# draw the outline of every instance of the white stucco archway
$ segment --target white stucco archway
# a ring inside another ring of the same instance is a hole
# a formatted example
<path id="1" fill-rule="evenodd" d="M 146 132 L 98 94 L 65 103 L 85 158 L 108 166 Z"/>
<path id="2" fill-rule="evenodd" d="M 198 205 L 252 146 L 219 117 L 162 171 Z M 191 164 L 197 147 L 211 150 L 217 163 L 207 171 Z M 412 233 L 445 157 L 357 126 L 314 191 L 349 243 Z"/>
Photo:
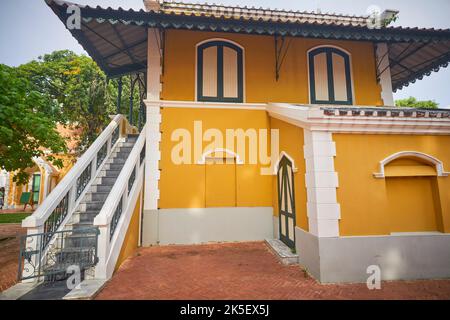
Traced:
<path id="1" fill-rule="evenodd" d="M 385 178 L 385 166 L 391 162 L 395 160 L 400 158 L 411 157 L 420 159 L 424 160 L 429 163 L 434 165 L 436 169 L 437 176 L 444 177 L 449 176 L 450 172 L 446 172 L 444 169 L 443 162 L 436 158 L 430 155 L 421 152 L 413 151 L 402 151 L 393 154 L 380 161 L 379 166 L 379 172 L 373 174 L 375 178 Z"/>

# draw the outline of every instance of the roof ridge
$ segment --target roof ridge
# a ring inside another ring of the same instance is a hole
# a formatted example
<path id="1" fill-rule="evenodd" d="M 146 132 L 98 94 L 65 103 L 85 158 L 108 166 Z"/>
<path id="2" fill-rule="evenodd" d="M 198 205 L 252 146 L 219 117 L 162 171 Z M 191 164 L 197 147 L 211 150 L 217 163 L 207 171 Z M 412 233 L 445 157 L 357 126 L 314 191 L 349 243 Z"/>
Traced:
<path id="1" fill-rule="evenodd" d="M 174 1 L 170 1 L 164 0 L 161 4 L 161 10 L 177 7 L 176 8 L 184 8 L 205 7 L 213 7 L 224 8 L 230 10 L 248 10 L 269 11 L 273 13 L 282 14 L 295 14 L 310 15 L 323 18 L 323 17 L 328 16 L 344 19 L 347 18 L 352 19 L 356 19 L 365 20 L 370 16 L 366 15 L 354 15 L 337 13 L 323 12 L 318 13 L 313 11 L 289 10 L 285 9 L 256 7 L 252 6 L 253 7 L 234 5 L 229 6 L 221 4 L 211 4 L 206 2 L 198 3 L 186 2 Z"/>

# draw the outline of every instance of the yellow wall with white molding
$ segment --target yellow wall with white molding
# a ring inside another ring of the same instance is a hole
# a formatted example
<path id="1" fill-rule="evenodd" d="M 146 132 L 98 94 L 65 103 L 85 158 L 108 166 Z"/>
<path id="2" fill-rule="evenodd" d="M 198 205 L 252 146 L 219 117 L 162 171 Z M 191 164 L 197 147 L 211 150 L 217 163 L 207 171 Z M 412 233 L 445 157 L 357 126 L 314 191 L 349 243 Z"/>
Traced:
<path id="1" fill-rule="evenodd" d="M 333 138 L 336 143 L 335 169 L 338 174 L 339 184 L 337 191 L 337 198 L 341 208 L 341 219 L 339 223 L 341 236 L 362 235 L 385 235 L 394 232 L 434 231 L 450 232 L 450 177 L 395 178 L 391 177 L 380 179 L 374 178 L 373 173 L 379 172 L 379 162 L 392 154 L 402 151 L 416 151 L 430 155 L 442 161 L 446 170 L 450 167 L 450 136 L 375 135 L 349 134 L 342 134 L 334 133 Z M 412 214 L 405 216 L 402 211 L 408 204 Z M 432 214 L 427 215 L 426 211 L 437 213 L 435 218 Z M 391 179 L 402 179 L 401 183 Z M 406 222 L 407 217 L 412 220 Z"/>
<path id="2" fill-rule="evenodd" d="M 180 141 L 172 141 L 172 134 L 174 130 L 182 128 L 186 129 L 190 132 L 193 149 L 194 141 L 194 121 L 202 121 L 203 135 L 208 128 L 215 128 L 221 131 L 225 141 L 226 129 L 270 129 L 270 120 L 265 110 L 241 110 L 207 109 L 175 108 L 163 108 L 161 129 L 162 134 L 160 146 L 161 154 L 160 168 L 161 174 L 159 183 L 160 193 L 159 208 L 204 208 L 206 200 L 206 181 L 205 177 L 206 169 L 205 165 L 198 164 L 192 152 L 192 164 L 175 164 L 171 159 L 172 150 Z M 272 175 L 261 175 L 261 168 L 268 167 L 259 163 L 251 165 L 248 160 L 249 144 L 247 139 L 246 148 L 247 162 L 241 165 L 236 165 L 236 207 L 251 207 L 272 206 Z M 203 149 L 211 142 L 203 142 Z M 235 142 L 235 150 L 230 150 L 237 153 L 237 142 Z M 270 139 L 268 140 L 268 150 L 270 147 Z"/>
<path id="3" fill-rule="evenodd" d="M 351 55 L 353 80 L 355 97 L 354 104 L 359 105 L 382 105 L 381 90 L 376 80 L 376 69 L 374 47 L 371 42 L 345 41 L 317 39 L 293 38 L 284 62 L 281 68 L 279 82 L 275 78 L 275 59 L 274 38 L 270 36 L 261 36 L 227 33 L 221 33 L 177 30 L 166 30 L 163 83 L 161 99 L 166 100 L 180 100 L 195 101 L 196 44 L 207 39 L 222 38 L 236 42 L 244 47 L 244 90 L 245 102 L 252 103 L 282 102 L 291 103 L 309 103 L 307 55 L 308 50 L 319 45 L 335 45 L 348 51 Z"/>
<path id="4" fill-rule="evenodd" d="M 285 152 L 294 160 L 294 164 L 298 171 L 294 175 L 294 188 L 295 196 L 296 218 L 296 225 L 304 230 L 308 231 L 308 226 L 307 209 L 306 205 L 307 197 L 305 179 L 306 168 L 303 150 L 304 140 L 303 129 L 277 119 L 271 117 L 271 129 L 279 129 L 279 152 Z M 272 189 L 273 199 L 274 216 L 278 216 L 279 211 L 278 206 L 277 176 L 274 176 Z"/>

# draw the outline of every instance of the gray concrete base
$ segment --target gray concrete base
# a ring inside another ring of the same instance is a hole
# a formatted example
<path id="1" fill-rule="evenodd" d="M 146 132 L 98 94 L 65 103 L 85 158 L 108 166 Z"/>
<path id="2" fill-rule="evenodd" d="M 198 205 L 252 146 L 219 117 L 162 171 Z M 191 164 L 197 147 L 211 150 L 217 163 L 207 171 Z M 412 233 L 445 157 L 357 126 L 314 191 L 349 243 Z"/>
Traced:
<path id="1" fill-rule="evenodd" d="M 143 246 L 155 245 L 182 244 L 195 244 L 211 242 L 257 241 L 273 237 L 273 207 L 226 207 L 224 208 L 161 209 L 159 210 L 144 211 L 143 222 L 143 233 L 142 231 Z"/>
<path id="2" fill-rule="evenodd" d="M 292 252 L 291 248 L 290 248 L 284 244 L 281 240 L 277 239 L 266 239 L 265 241 L 269 247 L 275 254 L 283 265 L 289 265 L 298 264 L 299 262 L 299 258 L 298 254 Z"/>
<path id="3" fill-rule="evenodd" d="M 31 291 L 39 285 L 39 283 L 35 282 L 30 282 L 28 283 L 19 283 L 0 293 L 0 300 L 17 300 Z"/>
<path id="4" fill-rule="evenodd" d="M 301 229 L 296 226 L 296 246 L 300 262 L 310 274 L 323 283 L 354 282 L 366 282 L 368 277 L 367 268 L 372 265 L 378 266 L 381 271 L 381 280 L 401 280 L 450 278 L 450 234 L 403 234 L 383 236 L 365 236 L 349 237 L 319 238 Z"/>
<path id="5" fill-rule="evenodd" d="M 100 292 L 107 282 L 107 280 L 102 280 L 88 279 L 90 280 L 85 280 L 80 283 L 79 287 L 72 290 L 67 295 L 63 297 L 63 300 L 90 300 L 94 298 Z"/>

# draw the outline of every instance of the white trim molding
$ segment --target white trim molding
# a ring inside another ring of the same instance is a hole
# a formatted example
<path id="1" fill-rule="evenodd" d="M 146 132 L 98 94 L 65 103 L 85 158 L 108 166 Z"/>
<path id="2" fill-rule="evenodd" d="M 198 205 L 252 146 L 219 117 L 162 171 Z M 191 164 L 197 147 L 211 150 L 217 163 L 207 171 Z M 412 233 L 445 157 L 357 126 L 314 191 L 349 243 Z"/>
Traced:
<path id="1" fill-rule="evenodd" d="M 334 167 L 334 158 L 336 155 L 336 148 L 335 143 L 332 139 L 332 133 L 318 131 L 304 130 L 304 156 L 306 164 L 306 171 L 305 178 L 307 193 L 307 213 L 309 225 L 309 232 L 318 237 L 339 237 L 340 206 L 337 201 L 336 189 L 338 186 L 338 175 Z"/>
<path id="2" fill-rule="evenodd" d="M 206 159 L 219 159 L 219 158 L 215 156 L 210 156 L 215 153 L 221 153 L 219 152 L 225 153 L 232 156 L 232 157 L 236 159 L 236 165 L 241 165 L 245 163 L 243 162 L 238 154 L 228 149 L 221 148 L 217 148 L 215 149 L 209 150 L 203 153 L 200 160 L 196 163 L 202 165 L 206 164 Z"/>
<path id="3" fill-rule="evenodd" d="M 409 108 L 393 108 L 387 109 L 379 107 L 341 106 L 317 105 L 298 105 L 283 103 L 272 103 L 267 105 L 267 110 L 270 116 L 284 121 L 299 127 L 313 131 L 318 131 L 340 133 L 383 134 L 403 134 L 424 135 L 428 134 L 441 135 L 450 135 L 450 118 L 447 110 L 438 110 L 434 111 L 413 109 Z M 395 112 L 400 115 L 394 116 Z"/>
<path id="4" fill-rule="evenodd" d="M 383 102 L 385 106 L 390 106 L 394 107 L 395 105 L 393 94 L 391 75 L 389 56 L 388 47 L 386 43 L 377 43 L 376 46 L 377 73 L 379 78 L 378 80 L 381 87 L 381 95 Z"/>
<path id="5" fill-rule="evenodd" d="M 446 172 L 444 169 L 443 162 L 432 156 L 421 152 L 413 151 L 402 151 L 391 155 L 379 162 L 379 167 L 380 169 L 378 173 L 373 173 L 375 178 L 385 178 L 385 166 L 394 160 L 401 158 L 408 157 L 413 157 L 421 159 L 426 161 L 434 165 L 436 169 L 437 175 L 441 177 L 446 177 L 450 175 L 450 172 Z"/>
<path id="6" fill-rule="evenodd" d="M 294 173 L 298 173 L 298 169 L 295 164 L 295 160 L 287 153 L 288 152 L 282 151 L 279 156 L 277 160 L 274 165 L 273 170 L 273 175 L 277 175 L 278 174 L 279 164 L 281 160 L 283 157 L 284 156 L 289 159 L 289 160 L 292 164 L 292 169 Z"/>
<path id="7" fill-rule="evenodd" d="M 146 142 L 145 175 L 144 210 L 156 210 L 158 207 L 158 201 L 160 197 L 159 184 L 160 175 L 159 164 L 161 157 L 160 147 L 161 135 L 160 126 L 162 121 L 160 97 L 162 86 L 161 82 L 162 68 L 162 59 L 161 42 L 159 30 L 154 28 L 148 28 L 148 45 L 147 98 L 144 102 L 146 105 Z"/>
<path id="8" fill-rule="evenodd" d="M 267 104 L 249 103 L 236 103 L 214 102 L 210 102 L 188 101 L 177 101 L 162 100 L 158 101 L 148 101 L 154 103 L 159 103 L 161 107 L 168 108 L 179 108 L 214 109 L 219 109 L 242 110 L 261 110 L 265 111 Z"/>

